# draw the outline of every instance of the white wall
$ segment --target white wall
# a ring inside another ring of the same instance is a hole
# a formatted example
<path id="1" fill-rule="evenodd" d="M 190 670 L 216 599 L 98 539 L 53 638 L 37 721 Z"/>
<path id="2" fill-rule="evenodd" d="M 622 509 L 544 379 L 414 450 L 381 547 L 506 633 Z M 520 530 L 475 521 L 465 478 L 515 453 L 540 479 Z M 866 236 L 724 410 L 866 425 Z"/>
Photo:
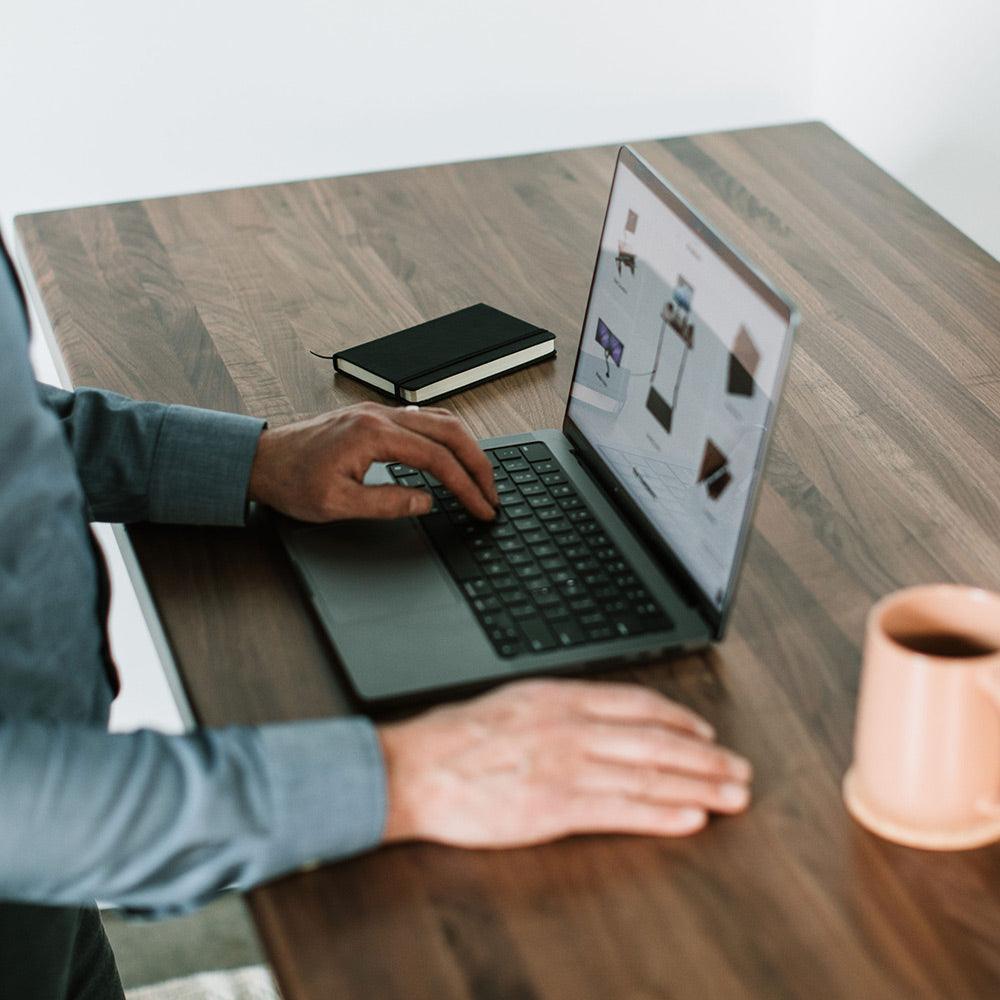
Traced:
<path id="1" fill-rule="evenodd" d="M 625 5 L 599 0 L 511 0 L 491 5 L 463 0 L 373 0 L 349 4 L 326 0 L 220 0 L 24 2 L 0 1 L 7 8 L 0 33 L 0 110 L 5 132 L 15 143 L 0 161 L 0 203 L 5 214 L 15 210 L 500 154 L 798 118 L 810 114 L 811 6 L 794 0 L 759 0 L 754 5 L 717 0 L 675 7 L 660 0 L 631 0 Z"/>
<path id="2" fill-rule="evenodd" d="M 0 215 L 6 233 L 16 212 L 185 191 L 821 117 L 995 254 L 1000 256 L 1000 58 L 1000 3 L 994 0 L 780 0 L 706 0 L 694 5 L 652 0 L 515 0 L 489 5 L 468 0 L 372 0 L 350 4 L 327 0 L 91 0 L 0 0 Z M 146 721 L 176 727 L 177 715 L 164 705 L 165 689 L 119 558 L 112 559 L 117 594 L 112 631 L 125 672 L 125 696 L 115 718 L 119 727 Z"/>
<path id="3" fill-rule="evenodd" d="M 996 0 L 835 0 L 818 4 L 814 105 L 819 115 L 996 257 L 1000 257 L 1000 2 Z"/>

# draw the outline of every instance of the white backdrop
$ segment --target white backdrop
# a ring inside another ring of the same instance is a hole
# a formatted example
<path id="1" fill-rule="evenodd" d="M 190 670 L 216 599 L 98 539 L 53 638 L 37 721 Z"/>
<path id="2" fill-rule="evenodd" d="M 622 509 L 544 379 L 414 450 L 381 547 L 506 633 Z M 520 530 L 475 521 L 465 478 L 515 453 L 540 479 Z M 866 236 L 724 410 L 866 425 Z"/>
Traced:
<path id="1" fill-rule="evenodd" d="M 704 0 L 695 6 L 658 0 L 511 0 L 491 6 L 471 0 L 373 0 L 349 4 L 326 0 L 144 0 L 0 0 L 0 219 L 6 231 L 17 212 L 186 191 L 821 117 L 985 247 L 1000 257 L 1000 2 L 984 0 Z M 119 561 L 114 561 L 117 593 L 113 625 L 127 684 L 117 724 L 176 724 Z M 128 668 L 147 670 L 130 685 Z"/>

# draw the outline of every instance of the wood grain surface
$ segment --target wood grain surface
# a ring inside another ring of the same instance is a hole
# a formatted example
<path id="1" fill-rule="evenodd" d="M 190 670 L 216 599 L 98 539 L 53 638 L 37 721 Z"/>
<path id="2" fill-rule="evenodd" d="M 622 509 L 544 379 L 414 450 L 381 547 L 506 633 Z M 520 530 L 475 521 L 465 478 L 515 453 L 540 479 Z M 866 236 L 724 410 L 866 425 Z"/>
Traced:
<path id="1" fill-rule="evenodd" d="M 1000 588 L 1000 265 L 823 124 L 802 124 L 638 143 L 635 147 L 800 305 L 803 315 L 731 631 L 712 653 L 621 673 L 690 704 L 756 765 L 752 811 L 677 843 L 601 835 L 511 853 L 466 853 L 430 846 L 397 847 L 280 880 L 249 895 L 252 912 L 287 998 L 805 998 L 994 997 L 1000 993 L 1000 847 L 935 855 L 890 845 L 857 828 L 842 808 L 839 782 L 849 762 L 864 616 L 876 597 L 906 584 L 947 579 Z M 257 414 L 277 423 L 372 396 L 313 358 L 481 300 L 547 327 L 558 336 L 558 360 L 458 395 L 448 403 L 480 437 L 560 424 L 616 150 L 604 147 L 93 207 L 21 217 L 16 226 L 43 306 L 73 381 L 154 398 Z M 331 653 L 265 520 L 242 530 L 135 526 L 130 533 L 198 717 L 204 724 L 249 723 L 352 711 Z"/>

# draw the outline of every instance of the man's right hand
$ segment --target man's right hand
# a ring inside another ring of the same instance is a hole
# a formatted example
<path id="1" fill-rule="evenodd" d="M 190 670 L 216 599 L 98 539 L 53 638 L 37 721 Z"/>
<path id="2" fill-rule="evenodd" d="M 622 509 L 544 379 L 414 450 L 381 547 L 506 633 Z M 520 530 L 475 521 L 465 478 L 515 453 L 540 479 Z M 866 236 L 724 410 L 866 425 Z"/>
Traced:
<path id="1" fill-rule="evenodd" d="M 644 687 L 624 684 L 559 680 L 533 680 L 514 683 L 460 705 L 439 707 L 407 721 L 382 727 L 379 733 L 387 768 L 388 808 L 385 841 L 426 840 L 470 848 L 501 848 L 531 845 L 578 833 L 612 832 L 667 836 L 688 835 L 704 826 L 709 811 L 735 814 L 748 806 L 751 768 L 746 760 L 716 745 L 711 727 L 695 713 Z"/>

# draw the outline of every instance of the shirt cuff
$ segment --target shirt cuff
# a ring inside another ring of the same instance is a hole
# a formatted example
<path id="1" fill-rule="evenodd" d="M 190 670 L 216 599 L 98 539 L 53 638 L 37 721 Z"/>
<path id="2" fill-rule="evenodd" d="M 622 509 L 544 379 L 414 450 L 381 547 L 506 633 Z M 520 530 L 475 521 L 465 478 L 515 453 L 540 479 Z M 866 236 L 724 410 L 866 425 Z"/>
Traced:
<path id="1" fill-rule="evenodd" d="M 149 486 L 149 516 L 151 521 L 187 524 L 241 525 L 245 523 L 250 472 L 260 435 L 266 422 L 253 417 L 172 404 L 167 408 L 158 436 Z"/>
<path id="2" fill-rule="evenodd" d="M 382 838 L 387 813 L 385 767 L 375 726 L 365 717 L 342 718 L 262 726 L 259 732 L 275 798 L 274 805 L 275 824 L 271 841 L 274 853 L 267 866 L 275 874 L 366 851 L 378 845 Z"/>

